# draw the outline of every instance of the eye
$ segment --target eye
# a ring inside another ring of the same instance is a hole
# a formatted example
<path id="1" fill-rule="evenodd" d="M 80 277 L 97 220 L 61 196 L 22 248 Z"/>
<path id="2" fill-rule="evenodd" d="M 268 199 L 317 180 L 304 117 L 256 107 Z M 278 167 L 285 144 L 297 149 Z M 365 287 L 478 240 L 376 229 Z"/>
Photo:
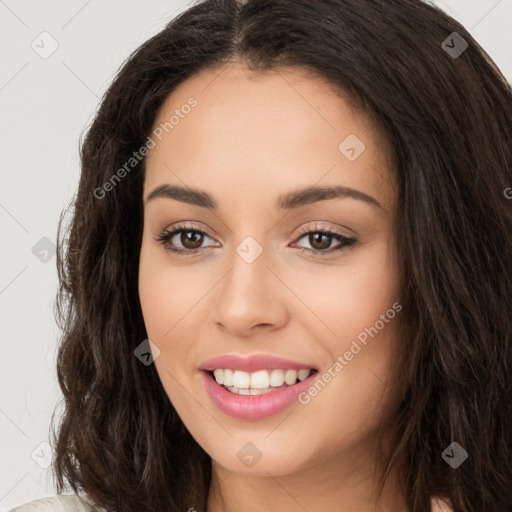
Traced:
<path id="1" fill-rule="evenodd" d="M 201 247 L 205 237 L 211 239 L 204 231 L 190 225 L 177 225 L 171 230 L 165 229 L 155 240 L 163 245 L 166 250 L 173 253 L 178 253 L 187 256 L 192 256 L 206 248 L 207 247 Z M 180 248 L 175 246 L 175 243 L 180 243 L 182 247 Z"/>
<path id="2" fill-rule="evenodd" d="M 299 230 L 299 234 L 302 235 L 297 240 L 307 237 L 306 241 L 310 244 L 311 248 L 303 247 L 301 248 L 301 252 L 307 251 L 306 252 L 316 255 L 321 256 L 327 253 L 332 253 L 351 248 L 358 241 L 354 238 L 338 232 L 329 230 L 321 226 L 315 226 L 312 228 Z M 338 246 L 333 249 L 331 245 L 334 240 L 339 242 Z"/>
<path id="3" fill-rule="evenodd" d="M 206 232 L 194 226 L 184 224 L 180 224 L 171 229 L 164 230 L 155 240 L 161 243 L 167 251 L 184 256 L 194 256 L 208 247 L 202 247 L 205 238 L 213 239 Z M 327 253 L 332 253 L 351 248 L 357 241 L 356 239 L 335 231 L 329 230 L 321 226 L 315 226 L 312 228 L 299 230 L 300 237 L 296 241 L 300 240 L 308 236 L 307 241 L 312 248 L 300 247 L 300 253 L 305 251 L 317 256 L 321 256 Z M 330 247 L 334 239 L 340 243 L 334 249 Z M 181 244 L 181 247 L 176 247 L 176 243 Z"/>

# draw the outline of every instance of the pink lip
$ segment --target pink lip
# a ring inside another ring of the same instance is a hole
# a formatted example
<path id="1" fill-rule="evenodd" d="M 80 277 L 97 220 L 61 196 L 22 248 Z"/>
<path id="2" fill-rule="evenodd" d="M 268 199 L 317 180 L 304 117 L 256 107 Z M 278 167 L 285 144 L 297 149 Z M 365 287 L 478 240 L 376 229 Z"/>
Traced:
<path id="1" fill-rule="evenodd" d="M 203 379 L 207 390 L 212 400 L 222 412 L 230 416 L 241 419 L 252 420 L 256 420 L 268 417 L 276 414 L 288 408 L 292 403 L 296 401 L 299 395 L 310 387 L 318 372 L 315 372 L 299 383 L 260 395 L 239 395 L 229 391 L 217 383 L 209 371 L 201 371 Z"/>
<path id="2" fill-rule="evenodd" d="M 232 356 L 228 354 L 214 358 L 204 362 L 200 367 L 201 370 L 210 371 L 217 369 L 228 369 L 245 371 L 249 373 L 264 369 L 317 369 L 313 366 L 298 362 L 265 354 L 256 355 L 245 357 L 233 354 Z"/>

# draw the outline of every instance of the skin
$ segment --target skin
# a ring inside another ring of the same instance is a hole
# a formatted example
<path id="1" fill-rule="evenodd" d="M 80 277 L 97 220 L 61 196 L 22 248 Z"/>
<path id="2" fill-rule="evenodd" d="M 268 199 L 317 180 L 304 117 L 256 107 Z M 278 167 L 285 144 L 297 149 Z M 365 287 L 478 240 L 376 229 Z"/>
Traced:
<path id="1" fill-rule="evenodd" d="M 407 510 L 393 474 L 388 481 L 379 507 L 375 504 L 376 482 L 371 473 L 375 468 L 376 431 L 381 425 L 384 430 L 398 402 L 391 385 L 399 345 L 395 335 L 398 312 L 308 404 L 296 403 L 277 415 L 255 421 L 233 418 L 220 411 L 208 396 L 198 368 L 205 360 L 224 354 L 273 354 L 319 367 L 319 376 L 348 350 L 358 334 L 370 327 L 399 299 L 396 246 L 393 234 L 397 199 L 397 183 L 388 145 L 374 125 L 327 84 L 299 69 L 283 69 L 263 74 L 251 72 L 236 62 L 218 71 L 204 71 L 185 81 L 167 98 L 153 126 L 163 123 L 193 95 L 199 103 L 151 150 L 147 158 L 143 200 L 159 185 L 174 184 L 204 190 L 215 198 L 219 209 L 203 208 L 168 198 L 157 198 L 145 204 L 143 237 L 140 255 L 139 294 L 148 336 L 161 352 L 154 362 L 166 393 L 189 431 L 212 459 L 212 476 L 207 511 L 278 511 L 330 510 L 358 512 Z M 308 185 L 343 185 L 371 195 L 382 207 L 349 197 L 320 201 L 285 212 L 274 209 L 277 196 Z M 170 253 L 154 238 L 183 221 L 208 233 L 195 245 L 177 235 L 167 244 L 184 250 L 204 247 L 194 258 Z M 341 243 L 334 238 L 318 242 L 297 230 L 315 231 L 318 227 L 357 238 L 354 246 L 333 252 Z M 350 134 L 355 134 L 367 147 L 355 161 L 348 160 L 337 147 Z M 248 235 L 255 239 L 264 252 L 250 265 L 235 250 Z M 248 441 L 258 448 L 262 458 L 248 468 L 236 454 Z M 299 251 L 303 247 L 332 250 L 325 256 Z"/>

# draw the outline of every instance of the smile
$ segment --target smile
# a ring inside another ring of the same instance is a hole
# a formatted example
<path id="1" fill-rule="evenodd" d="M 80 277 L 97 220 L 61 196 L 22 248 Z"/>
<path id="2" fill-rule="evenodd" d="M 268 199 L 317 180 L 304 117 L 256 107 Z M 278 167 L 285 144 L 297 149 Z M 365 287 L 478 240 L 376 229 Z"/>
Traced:
<path id="1" fill-rule="evenodd" d="M 244 371 L 228 369 L 214 369 L 213 374 L 215 379 L 218 384 L 223 386 L 231 392 L 246 395 L 257 395 L 267 393 L 283 387 L 292 385 L 307 378 L 313 369 L 265 369 L 250 373 Z"/>
<path id="2" fill-rule="evenodd" d="M 202 371 L 204 385 L 208 394 L 215 405 L 224 413 L 232 417 L 249 420 L 257 420 L 272 416 L 283 411 L 293 404 L 301 393 L 310 387 L 318 371 L 314 369 L 285 369 L 260 370 L 252 373 L 237 370 L 225 369 L 217 369 L 213 371 Z"/>

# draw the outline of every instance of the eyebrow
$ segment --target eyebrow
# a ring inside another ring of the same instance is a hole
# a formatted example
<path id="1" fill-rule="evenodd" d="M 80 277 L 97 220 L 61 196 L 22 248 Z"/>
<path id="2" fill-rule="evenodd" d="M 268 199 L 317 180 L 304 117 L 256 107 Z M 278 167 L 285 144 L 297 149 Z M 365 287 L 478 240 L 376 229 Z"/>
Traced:
<path id="1" fill-rule="evenodd" d="M 326 186 L 322 187 L 308 186 L 279 196 L 275 204 L 276 210 L 290 210 L 321 201 L 339 198 L 350 198 L 362 201 L 377 208 L 382 208 L 381 204 L 374 198 L 360 191 L 344 186 Z M 147 204 L 157 198 L 169 198 L 189 204 L 211 209 L 218 209 L 218 204 L 213 197 L 204 191 L 175 185 L 163 184 L 154 189 L 148 196 L 145 202 Z"/>

